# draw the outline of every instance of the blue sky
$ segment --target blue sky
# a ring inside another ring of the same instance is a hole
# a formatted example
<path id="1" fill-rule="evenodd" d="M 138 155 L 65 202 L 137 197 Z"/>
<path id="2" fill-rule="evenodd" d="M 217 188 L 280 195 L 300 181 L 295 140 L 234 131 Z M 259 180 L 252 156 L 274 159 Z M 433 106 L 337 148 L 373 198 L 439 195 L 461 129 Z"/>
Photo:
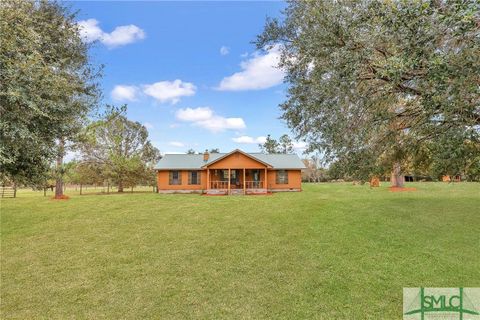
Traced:
<path id="1" fill-rule="evenodd" d="M 105 65 L 104 76 L 101 82 L 104 94 L 103 102 L 117 105 L 128 103 L 128 118 L 142 123 L 148 128 L 151 140 L 163 153 L 184 152 L 191 148 L 200 151 L 210 148 L 219 148 L 223 152 L 238 148 L 248 151 L 258 151 L 257 145 L 268 133 L 276 138 L 290 131 L 279 117 L 281 113 L 277 105 L 285 99 L 285 85 L 281 83 L 283 72 L 274 66 L 278 58 L 278 50 L 274 48 L 265 52 L 257 52 L 252 42 L 262 30 L 267 16 L 277 17 L 285 6 L 283 2 L 80 2 L 72 2 L 72 8 L 80 10 L 78 18 L 86 42 L 95 42 L 91 52 L 94 62 Z M 301 153 L 301 143 L 298 149 Z"/>

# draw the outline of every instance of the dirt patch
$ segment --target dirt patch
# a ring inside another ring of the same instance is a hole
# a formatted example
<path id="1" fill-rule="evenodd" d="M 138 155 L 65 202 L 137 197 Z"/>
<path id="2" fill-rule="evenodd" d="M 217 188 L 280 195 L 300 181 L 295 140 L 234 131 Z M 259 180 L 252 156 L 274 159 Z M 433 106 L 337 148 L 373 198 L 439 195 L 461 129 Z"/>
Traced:
<path id="1" fill-rule="evenodd" d="M 417 189 L 412 187 L 406 188 L 408 187 L 389 187 L 390 192 L 408 192 L 417 191 Z"/>
<path id="2" fill-rule="evenodd" d="M 52 197 L 52 200 L 69 200 L 70 198 L 70 197 L 66 195 L 61 195 L 63 196 L 54 197 L 56 196 Z"/>

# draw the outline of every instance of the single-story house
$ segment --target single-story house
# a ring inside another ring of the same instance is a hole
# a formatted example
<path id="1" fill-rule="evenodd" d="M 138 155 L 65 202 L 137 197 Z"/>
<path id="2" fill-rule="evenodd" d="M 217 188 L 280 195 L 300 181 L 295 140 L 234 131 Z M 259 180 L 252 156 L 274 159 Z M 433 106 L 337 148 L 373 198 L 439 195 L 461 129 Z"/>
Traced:
<path id="1" fill-rule="evenodd" d="M 237 149 L 229 153 L 211 153 L 207 151 L 203 154 L 167 154 L 156 164 L 158 193 L 195 193 L 218 194 L 255 194 L 282 191 L 301 191 L 301 170 L 306 168 L 297 154 L 277 154 L 247 153 Z"/>

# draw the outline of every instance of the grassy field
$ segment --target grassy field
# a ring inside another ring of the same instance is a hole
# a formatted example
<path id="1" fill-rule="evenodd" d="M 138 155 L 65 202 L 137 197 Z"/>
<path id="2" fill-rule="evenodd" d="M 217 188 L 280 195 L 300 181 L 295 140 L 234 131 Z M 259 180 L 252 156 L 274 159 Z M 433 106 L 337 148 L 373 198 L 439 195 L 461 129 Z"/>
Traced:
<path id="1" fill-rule="evenodd" d="M 402 319 L 402 287 L 432 286 L 437 287 L 468 286 L 480 287 L 480 184 L 411 183 L 417 192 L 391 193 L 385 186 L 375 189 L 347 184 L 304 185 L 304 192 L 266 196 L 208 197 L 196 195 L 163 195 L 148 193 L 79 196 L 71 189 L 69 201 L 56 201 L 43 197 L 43 192 L 20 191 L 17 199 L 1 199 L 1 319 L 66 318 L 128 318 L 132 319 L 159 318 L 246 318 Z"/>

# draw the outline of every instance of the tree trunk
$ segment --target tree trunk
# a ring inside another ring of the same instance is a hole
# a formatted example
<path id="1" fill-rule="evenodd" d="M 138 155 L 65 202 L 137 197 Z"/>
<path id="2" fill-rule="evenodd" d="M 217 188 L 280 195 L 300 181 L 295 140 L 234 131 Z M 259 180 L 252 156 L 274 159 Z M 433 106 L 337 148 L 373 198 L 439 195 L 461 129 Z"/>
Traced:
<path id="1" fill-rule="evenodd" d="M 58 152 L 56 163 L 56 179 L 55 194 L 55 198 L 59 198 L 63 197 L 64 194 L 63 189 L 63 174 L 62 170 L 64 151 L 64 141 L 63 139 L 59 139 Z"/>
<path id="2" fill-rule="evenodd" d="M 82 184 L 80 184 L 80 195 L 82 195 Z"/>
<path id="3" fill-rule="evenodd" d="M 118 192 L 121 193 L 124 191 L 123 183 L 124 182 L 120 181 L 118 183 Z"/>
<path id="4" fill-rule="evenodd" d="M 404 185 L 404 178 L 401 171 L 401 166 L 399 162 L 395 162 L 393 165 L 393 167 L 391 175 L 391 186 L 393 187 L 397 187 L 402 188 Z"/>

